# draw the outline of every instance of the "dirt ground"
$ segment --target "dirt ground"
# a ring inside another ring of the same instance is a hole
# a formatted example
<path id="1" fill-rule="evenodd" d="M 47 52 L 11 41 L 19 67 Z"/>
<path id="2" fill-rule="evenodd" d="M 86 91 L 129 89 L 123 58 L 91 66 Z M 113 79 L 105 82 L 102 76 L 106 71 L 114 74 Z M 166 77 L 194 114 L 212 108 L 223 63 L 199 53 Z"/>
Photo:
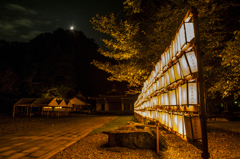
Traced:
<path id="1" fill-rule="evenodd" d="M 153 150 L 141 149 L 130 149 L 122 147 L 107 147 L 108 139 L 108 135 L 102 133 L 98 134 L 89 135 L 51 157 L 51 159 L 74 158 L 78 159 L 79 158 L 89 159 L 108 158 L 116 159 L 137 158 L 142 159 L 147 158 L 152 159 L 156 158 L 167 159 L 201 159 L 201 151 L 191 144 L 172 133 L 170 133 L 161 127 L 160 132 L 165 138 L 169 148 L 165 151 L 161 151 L 159 155 Z M 209 148 L 210 158 L 215 159 L 240 159 L 240 122 L 231 122 L 225 121 L 218 120 L 214 121 L 208 121 L 207 125 L 208 125 L 207 131 Z M 0 134 L 8 133 L 12 133 L 15 131 L 25 129 L 31 129 L 32 127 L 48 125 L 55 124 L 59 124 L 70 120 L 74 120 L 75 117 L 63 118 L 44 118 L 38 117 L 30 118 L 22 117 L 14 118 L 6 116 L 0 116 Z"/>

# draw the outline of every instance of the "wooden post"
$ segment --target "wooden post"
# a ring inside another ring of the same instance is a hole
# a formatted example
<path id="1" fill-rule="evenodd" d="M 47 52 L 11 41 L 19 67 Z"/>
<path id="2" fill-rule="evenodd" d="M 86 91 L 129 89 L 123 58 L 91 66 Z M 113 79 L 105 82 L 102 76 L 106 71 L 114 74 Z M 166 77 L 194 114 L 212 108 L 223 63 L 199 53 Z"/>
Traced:
<path id="1" fill-rule="evenodd" d="M 30 107 L 30 117 L 31 119 L 32 108 L 32 104 Z"/>
<path id="2" fill-rule="evenodd" d="M 200 106 L 201 112 L 200 116 L 202 133 L 202 149 L 203 153 L 202 154 L 202 158 L 207 159 L 209 158 L 208 147 L 207 131 L 206 118 L 206 109 L 204 100 L 204 96 L 203 75 L 202 56 L 201 53 L 200 42 L 199 27 L 198 16 L 198 12 L 196 8 L 192 8 L 194 27 L 196 42 L 197 59 L 198 71 L 198 80 L 200 99 Z"/>
<path id="3" fill-rule="evenodd" d="M 47 113 L 47 117 L 48 119 L 49 110 L 49 106 L 47 107 L 48 109 Z"/>
<path id="4" fill-rule="evenodd" d="M 28 113 L 29 110 L 29 106 L 27 106 L 27 118 L 28 116 L 29 111 Z"/>
<path id="5" fill-rule="evenodd" d="M 13 107 L 13 119 L 15 116 L 15 104 Z"/>
<path id="6" fill-rule="evenodd" d="M 159 125 L 157 123 L 156 130 L 156 144 L 157 154 L 159 154 Z"/>

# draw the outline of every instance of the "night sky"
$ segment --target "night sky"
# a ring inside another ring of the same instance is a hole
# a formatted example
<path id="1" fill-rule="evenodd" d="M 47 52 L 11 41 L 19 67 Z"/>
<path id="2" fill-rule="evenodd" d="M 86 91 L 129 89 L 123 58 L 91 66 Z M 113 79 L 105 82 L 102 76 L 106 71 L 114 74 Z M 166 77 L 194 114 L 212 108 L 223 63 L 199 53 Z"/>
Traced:
<path id="1" fill-rule="evenodd" d="M 105 36 L 101 33 L 93 29 L 93 25 L 88 21 L 97 14 L 102 15 L 106 15 L 112 12 L 117 13 L 121 10 L 123 10 L 123 2 L 126 0 L 0 0 L 0 38 L 9 41 L 18 41 L 27 42 L 35 37 L 40 34 L 46 32 L 52 32 L 58 28 L 68 29 L 73 25 L 75 30 L 81 31 L 89 38 L 94 38 L 99 45 L 100 43 L 100 38 Z"/>

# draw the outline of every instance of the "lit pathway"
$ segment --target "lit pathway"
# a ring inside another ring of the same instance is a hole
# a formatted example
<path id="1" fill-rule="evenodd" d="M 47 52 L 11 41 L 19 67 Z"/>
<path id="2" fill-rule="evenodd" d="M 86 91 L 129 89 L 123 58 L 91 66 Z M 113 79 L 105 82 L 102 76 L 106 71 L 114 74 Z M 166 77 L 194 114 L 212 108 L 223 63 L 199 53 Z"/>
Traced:
<path id="1" fill-rule="evenodd" d="M 229 121 L 225 120 L 221 121 L 222 120 L 219 120 L 215 121 L 209 121 L 207 122 L 207 126 L 213 127 L 226 130 L 227 131 L 231 131 L 240 133 L 240 121 Z"/>
<path id="2" fill-rule="evenodd" d="M 7 158 L 12 159 L 16 158 L 25 159 L 32 159 L 34 158 L 45 159 L 50 157 L 63 149 L 76 142 L 80 139 L 86 136 L 91 131 L 116 118 L 116 116 L 89 116 L 81 117 L 76 117 L 75 116 L 76 120 L 70 120 L 69 122 L 65 122 L 60 124 L 49 126 L 44 126 L 32 129 L 29 131 L 17 131 L 13 133 L 8 134 L 4 134 L 0 136 L 0 158 L 7 159 Z"/>

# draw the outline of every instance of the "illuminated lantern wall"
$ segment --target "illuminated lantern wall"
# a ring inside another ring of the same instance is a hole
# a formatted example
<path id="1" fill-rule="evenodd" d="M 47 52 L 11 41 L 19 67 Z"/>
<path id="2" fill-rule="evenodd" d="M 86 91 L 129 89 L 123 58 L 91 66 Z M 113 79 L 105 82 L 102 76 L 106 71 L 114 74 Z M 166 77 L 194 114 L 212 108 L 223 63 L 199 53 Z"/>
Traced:
<path id="1" fill-rule="evenodd" d="M 191 107 L 199 107 L 198 94 L 197 80 L 198 75 L 198 71 L 196 53 L 193 46 L 195 41 L 195 33 L 191 17 L 188 17 L 187 20 L 183 21 L 169 45 L 166 49 L 161 55 L 161 59 L 157 62 L 153 70 L 147 80 L 144 82 L 142 90 L 137 100 L 134 104 L 134 111 L 140 113 L 148 118 L 158 120 L 162 124 L 176 132 L 182 135 L 186 135 L 187 130 L 188 132 L 187 125 L 185 128 L 185 117 L 190 111 L 194 111 L 199 109 L 188 109 Z"/>

